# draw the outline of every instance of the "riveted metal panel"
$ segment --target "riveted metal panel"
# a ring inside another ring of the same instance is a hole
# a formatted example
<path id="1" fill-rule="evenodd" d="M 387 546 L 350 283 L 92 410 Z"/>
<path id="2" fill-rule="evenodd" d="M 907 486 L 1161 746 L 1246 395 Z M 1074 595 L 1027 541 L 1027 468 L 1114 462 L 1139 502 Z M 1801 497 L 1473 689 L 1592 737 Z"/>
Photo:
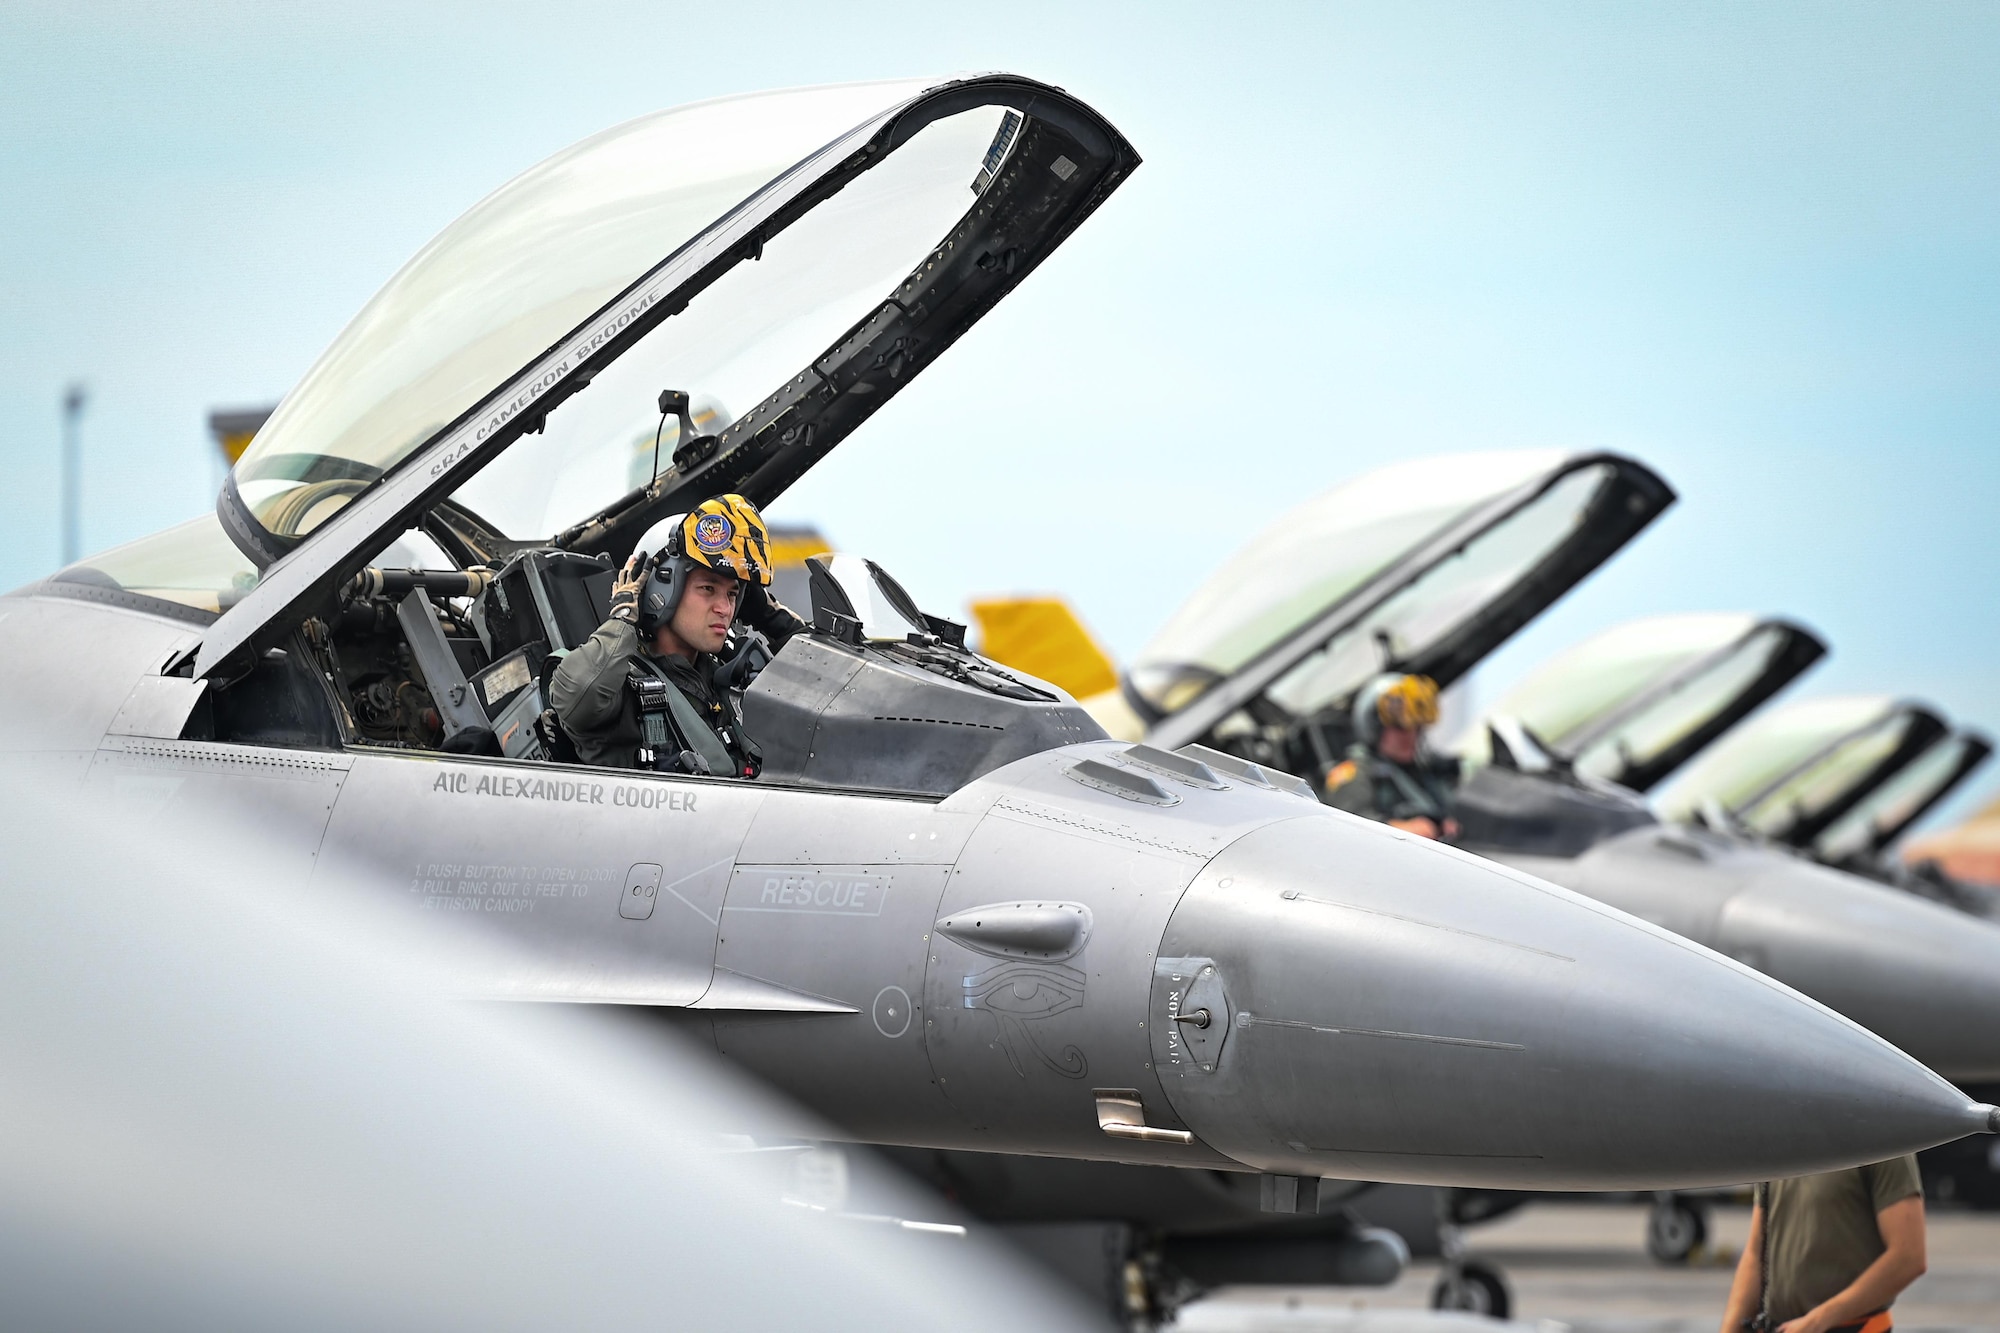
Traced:
<path id="1" fill-rule="evenodd" d="M 959 1120 L 935 1090 L 925 1053 L 922 984 L 926 940 L 949 867 L 941 863 L 744 863 L 735 873 L 723 911 L 718 965 L 794 991 L 840 1002 L 850 1013 L 717 1013 L 713 1027 L 718 1048 L 855 1134 L 892 1141 L 935 1140 L 940 1122 L 955 1126 Z M 878 809 L 855 814 L 855 822 L 882 822 L 884 840 L 894 837 L 893 810 Z"/>
<path id="2" fill-rule="evenodd" d="M 218 743 L 108 736 L 91 764 L 88 783 L 119 796 L 125 809 L 147 812 L 162 843 L 200 846 L 207 838 L 255 836 L 276 883 L 301 883 L 314 871 L 327 823 L 349 769 L 346 755 Z"/>
<path id="3" fill-rule="evenodd" d="M 9 683 L 0 694 L 0 753 L 59 750 L 94 751 L 142 676 L 157 675 L 174 652 L 197 641 L 187 625 L 113 607 L 55 598 L 17 596 L 0 598 L 0 677 Z"/>
<path id="4" fill-rule="evenodd" d="M 1322 818 L 1321 810 L 1265 788 L 1144 773 L 1179 798 L 1172 807 L 1137 801 L 1074 780 L 1069 772 L 1080 760 L 1123 767 L 1125 746 L 1107 742 L 1032 757 L 997 772 L 990 782 L 1000 792 L 959 859 L 940 906 L 940 918 L 957 919 L 978 906 L 1075 899 L 1089 905 L 1090 925 L 1070 957 L 1024 957 L 1017 948 L 981 947 L 976 932 L 933 933 L 926 988 L 933 1065 L 945 1093 L 979 1129 L 981 1144 L 999 1152 L 1058 1141 L 1079 1155 L 1161 1162 L 1213 1162 L 1216 1156 L 1204 1145 L 1118 1144 L 1098 1126 L 1094 1088 L 1137 1088 L 1150 1127 L 1182 1129 L 1154 1071 L 1151 992 L 1159 940 L 1186 886 L 1207 860 L 1251 828 L 1289 817 Z"/>
<path id="5" fill-rule="evenodd" d="M 359 753 L 328 833 L 323 868 L 330 875 L 370 884 L 402 910 L 481 945 L 463 980 L 469 991 L 509 998 L 672 1006 L 692 1003 L 709 986 L 722 899 L 740 844 L 763 793 L 751 784 L 488 759 Z M 646 864 L 662 866 L 655 908 L 633 921 L 622 906 L 631 869 Z"/>

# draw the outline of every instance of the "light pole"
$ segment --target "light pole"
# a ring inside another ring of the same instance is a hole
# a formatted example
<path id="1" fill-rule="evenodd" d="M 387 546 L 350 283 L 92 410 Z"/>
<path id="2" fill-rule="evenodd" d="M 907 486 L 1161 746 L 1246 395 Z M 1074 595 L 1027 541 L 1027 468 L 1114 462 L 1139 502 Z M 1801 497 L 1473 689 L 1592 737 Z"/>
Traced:
<path id="1" fill-rule="evenodd" d="M 63 416 L 62 467 L 62 563 L 66 568 L 80 557 L 80 422 L 88 400 L 88 390 L 80 380 L 65 387 L 62 402 Z"/>

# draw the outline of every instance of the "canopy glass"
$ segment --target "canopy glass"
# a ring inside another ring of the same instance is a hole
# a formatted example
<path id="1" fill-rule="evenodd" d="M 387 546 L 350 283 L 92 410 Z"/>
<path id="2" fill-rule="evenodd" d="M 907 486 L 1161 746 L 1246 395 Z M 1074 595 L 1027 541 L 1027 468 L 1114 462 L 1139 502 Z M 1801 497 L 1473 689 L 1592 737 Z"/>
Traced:
<path id="1" fill-rule="evenodd" d="M 1351 594 L 1440 531 L 1559 466 L 1567 456 L 1556 450 L 1448 456 L 1392 465 L 1342 484 L 1284 514 L 1245 545 L 1195 591 L 1137 658 L 1130 674 L 1131 685 L 1159 712 L 1177 711 L 1215 680 L 1238 669 Z M 1324 692 L 1341 672 L 1352 674 L 1357 654 L 1345 647 L 1336 662 L 1313 667 L 1287 686 L 1288 699 Z M 1458 604 L 1469 587 L 1462 587 L 1405 609 L 1404 637 L 1421 632 L 1418 622 Z M 1494 571 L 1489 568 L 1471 582 L 1491 585 Z M 1378 660 L 1364 640 L 1360 659 Z"/>
<path id="2" fill-rule="evenodd" d="M 213 512 L 85 559 L 51 576 L 54 583 L 113 589 L 134 597 L 161 601 L 212 615 L 226 610 L 257 586 L 260 577 L 255 565 L 231 542 Z"/>
<path id="3" fill-rule="evenodd" d="M 1819 859 L 1835 863 L 1882 850 L 1977 766 L 1991 750 L 1985 738 L 1959 732 L 1931 746 L 1907 766 L 1875 788 L 1813 840 L 1812 850 Z"/>
<path id="4" fill-rule="evenodd" d="M 852 127 L 923 90 L 930 81 L 897 81 L 783 91 L 720 99 L 646 116 L 592 137 L 524 172 L 466 213 L 420 251 L 362 310 L 278 408 L 233 470 L 234 483 L 253 519 L 280 539 L 303 536 L 670 254 L 802 159 Z M 615 444 L 629 451 L 630 429 Z"/>
<path id="5" fill-rule="evenodd" d="M 1339 634 L 1272 685 L 1266 696 L 1294 716 L 1309 716 L 1354 694 L 1373 674 L 1413 664 L 1477 613 L 1495 604 L 1575 533 L 1589 507 L 1615 470 L 1608 463 L 1573 472 L 1508 520 L 1473 539 Z"/>
<path id="6" fill-rule="evenodd" d="M 1851 794 L 1856 784 L 1896 751 L 1915 722 L 1915 710 L 1888 696 L 1841 696 L 1800 701 L 1751 720 L 1694 760 L 1658 794 L 1658 808 L 1666 819 L 1694 819 L 1710 801 L 1754 831 L 1778 836 Z"/>
<path id="7" fill-rule="evenodd" d="M 977 203 L 974 182 L 1011 112 L 990 104 L 930 123 L 881 163 L 766 243 L 759 261 L 738 265 L 694 298 L 686 310 L 654 329 L 549 418 L 542 434 L 524 437 L 453 496 L 487 523 L 515 539 L 547 538 L 654 478 L 656 466 L 671 459 L 679 433 L 656 411 L 655 400 L 665 386 L 693 390 L 710 420 L 696 423 L 713 434 L 814 362 L 814 358 L 875 309 Z"/>
<path id="8" fill-rule="evenodd" d="M 1580 773 L 1607 781 L 1651 785 L 1703 730 L 1724 721 L 1733 710 L 1745 711 L 1822 656 L 1824 647 L 1798 627 L 1735 613 L 1701 613 L 1651 618 L 1616 627 L 1558 655 L 1511 689 L 1490 709 L 1490 716 L 1513 718 Z M 1488 729 L 1479 726 L 1468 739 L 1465 758 L 1475 764 L 1487 761 Z"/>

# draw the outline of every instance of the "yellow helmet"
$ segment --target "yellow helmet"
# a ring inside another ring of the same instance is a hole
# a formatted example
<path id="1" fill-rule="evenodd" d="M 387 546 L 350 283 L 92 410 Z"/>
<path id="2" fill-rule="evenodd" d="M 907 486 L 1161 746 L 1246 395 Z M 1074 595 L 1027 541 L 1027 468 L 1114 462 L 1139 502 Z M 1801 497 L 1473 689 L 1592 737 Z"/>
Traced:
<path id="1" fill-rule="evenodd" d="M 1430 727 L 1439 720 L 1439 690 L 1434 680 L 1426 676 L 1403 675 L 1381 691 L 1376 701 L 1377 714 L 1382 726 L 1414 730 Z"/>
<path id="2" fill-rule="evenodd" d="M 741 494 L 727 494 L 706 501 L 686 515 L 680 526 L 679 552 L 692 561 L 746 581 L 767 586 L 773 581 L 768 528 L 756 507 Z"/>

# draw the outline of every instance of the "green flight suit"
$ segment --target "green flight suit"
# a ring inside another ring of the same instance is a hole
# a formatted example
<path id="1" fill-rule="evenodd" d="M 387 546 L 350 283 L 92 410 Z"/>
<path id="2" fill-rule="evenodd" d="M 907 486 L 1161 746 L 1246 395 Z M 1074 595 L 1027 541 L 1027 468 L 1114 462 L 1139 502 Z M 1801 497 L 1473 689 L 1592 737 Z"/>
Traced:
<path id="1" fill-rule="evenodd" d="M 713 682 L 719 659 L 706 653 L 689 658 L 656 656 L 643 650 L 633 624 L 613 617 L 564 658 L 550 682 L 550 704 L 584 764 L 637 769 L 644 735 L 637 699 L 628 681 L 635 672 L 665 679 L 686 706 L 673 708 L 673 715 L 693 751 L 718 775 L 749 777 L 757 772 L 756 749 L 746 736 L 732 700 Z M 747 596 L 739 619 L 765 634 L 776 651 L 805 625 L 788 609 L 757 587 L 755 596 Z"/>
<path id="2" fill-rule="evenodd" d="M 1458 774 L 1457 761 L 1420 753 L 1417 764 L 1399 764 L 1383 758 L 1365 745 L 1350 746 L 1346 759 L 1328 772 L 1321 800 L 1329 806 L 1383 822 L 1423 817 L 1434 820 L 1441 828 L 1453 809 L 1453 790 Z"/>

